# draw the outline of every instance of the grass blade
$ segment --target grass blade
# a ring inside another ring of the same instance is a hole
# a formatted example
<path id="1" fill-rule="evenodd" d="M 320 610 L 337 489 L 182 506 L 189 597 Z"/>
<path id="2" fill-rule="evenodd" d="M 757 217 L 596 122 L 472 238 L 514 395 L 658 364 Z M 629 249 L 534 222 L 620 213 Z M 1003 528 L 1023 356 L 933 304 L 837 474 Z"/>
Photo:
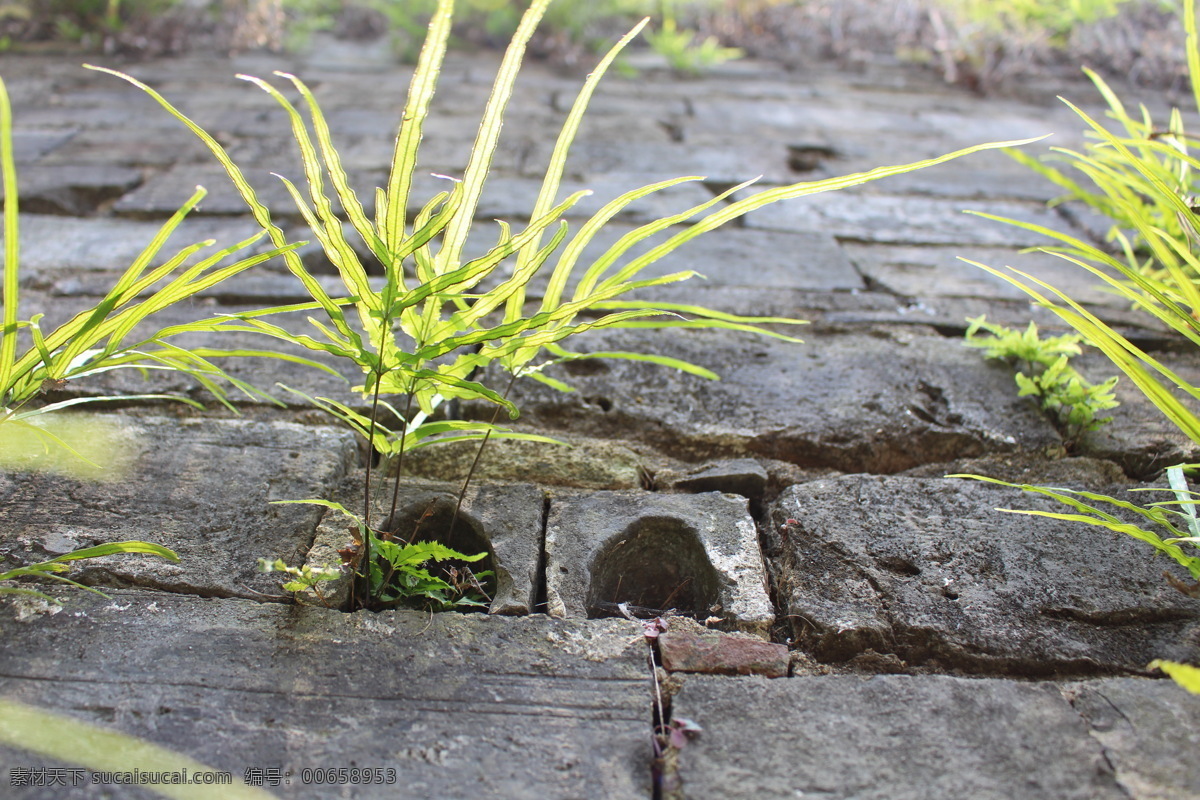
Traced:
<path id="1" fill-rule="evenodd" d="M 16 356 L 19 297 L 19 250 L 18 191 L 12 135 L 12 111 L 5 83 L 0 78 L 0 168 L 5 196 L 3 205 L 5 248 L 3 294 L 3 327 L 0 331 L 0 392 L 8 388 Z M 0 394 L 0 406 L 6 405 L 7 398 Z"/>
<path id="2" fill-rule="evenodd" d="M 388 249 L 394 252 L 398 249 L 406 231 L 406 214 L 424 123 L 436 86 L 451 30 L 451 21 L 454 5 L 454 0 L 438 0 L 437 8 L 431 20 L 411 83 L 396 141 L 384 204 L 377 203 L 377 225 Z M 384 263 L 398 272 L 400 265 L 395 262 Z"/>
<path id="3" fill-rule="evenodd" d="M 487 104 L 463 179 L 463 201 L 447 228 L 442 248 L 436 259 L 438 272 L 450 270 L 458 262 L 477 208 L 498 142 L 504 116 L 528 42 L 551 0 L 533 0 L 524 14 L 503 58 Z"/>

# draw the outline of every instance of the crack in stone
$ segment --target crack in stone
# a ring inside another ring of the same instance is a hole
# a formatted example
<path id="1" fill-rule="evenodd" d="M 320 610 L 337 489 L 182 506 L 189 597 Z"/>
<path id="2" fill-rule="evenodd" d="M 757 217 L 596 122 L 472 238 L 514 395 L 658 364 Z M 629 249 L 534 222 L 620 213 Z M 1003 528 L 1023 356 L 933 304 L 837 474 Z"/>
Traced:
<path id="1" fill-rule="evenodd" d="M 1118 776 L 1118 768 L 1111 754 L 1111 750 L 1096 737 L 1096 728 L 1091 717 L 1085 710 L 1080 708 L 1078 703 L 1079 697 L 1077 693 L 1060 686 L 1060 694 L 1085 725 L 1089 736 L 1099 748 L 1099 755 L 1108 771 L 1113 787 L 1132 800 L 1136 800 L 1136 795 L 1127 788 Z M 1116 704 L 1111 701 L 1103 692 L 1095 690 L 1092 692 L 1105 703 L 1119 718 L 1132 727 L 1133 723 Z"/>

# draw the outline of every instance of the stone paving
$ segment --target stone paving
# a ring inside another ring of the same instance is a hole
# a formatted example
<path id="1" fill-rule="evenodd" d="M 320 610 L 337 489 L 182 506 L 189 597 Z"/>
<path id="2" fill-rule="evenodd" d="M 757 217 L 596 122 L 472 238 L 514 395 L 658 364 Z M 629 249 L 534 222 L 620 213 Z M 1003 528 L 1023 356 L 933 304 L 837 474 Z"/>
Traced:
<path id="1" fill-rule="evenodd" d="M 148 539 L 179 551 L 179 565 L 147 557 L 110 558 L 79 571 L 112 598 L 64 591 L 62 608 L 9 600 L 0 605 L 0 695 L 143 738 L 235 776 L 271 774 L 263 789 L 278 797 L 1049 799 L 1200 798 L 1200 699 L 1145 669 L 1154 657 L 1200 662 L 1200 602 L 1173 590 L 1138 542 L 1060 522 L 995 513 L 995 507 L 1051 508 L 1017 492 L 942 477 L 960 471 L 1122 493 L 1197 453 L 1131 387 L 1121 384 L 1114 424 L 1072 443 L 1015 390 L 1010 371 L 961 345 L 967 315 L 1009 324 L 1055 323 L 1007 285 L 958 259 L 1019 266 L 1052 281 L 1200 381 L 1200 362 L 1063 261 L 1018 250 L 1043 243 L 1027 232 L 961 213 L 977 209 L 1063 229 L 1078 219 L 1044 207 L 1054 188 L 994 151 L 857 189 L 767 207 L 663 260 L 657 274 L 693 268 L 708 279 L 658 289 L 657 299 L 809 320 L 802 345 L 727 331 L 610 332 L 581 340 L 584 350 L 642 349 L 688 359 L 721 373 L 718 383 L 633 361 L 584 361 L 557 369 L 575 393 L 518 384 L 519 426 L 572 442 L 571 449 L 496 442 L 461 510 L 455 547 L 486 552 L 500 584 L 490 614 L 344 613 L 286 601 L 275 580 L 254 570 L 258 557 L 330 564 L 346 541 L 345 525 L 317 508 L 268 502 L 319 496 L 352 502 L 365 457 L 352 434 L 278 390 L 285 408 L 239 399 L 240 416 L 167 404 L 123 404 L 103 413 L 129 445 L 127 474 L 98 485 L 37 473 L 0 473 L 0 555 L 22 562 L 122 538 Z M 1056 146 L 1079 146 L 1079 121 L 1056 100 L 979 99 L 895 64 L 852 74 L 741 61 L 691 81 L 654 69 L 601 85 L 569 166 L 568 188 L 593 187 L 571 222 L 631 187 L 682 175 L 707 176 L 629 206 L 598 247 L 642 222 L 691 206 L 752 176 L 774 186 L 926 158 L 985 140 L 1053 134 Z M 243 240 L 255 228 L 204 147 L 144 95 L 112 77 L 80 69 L 77 57 L 6 55 L 0 68 L 13 96 L 22 198 L 22 316 L 45 312 L 45 327 L 94 302 L 199 183 L 210 193 L 172 242 Z M 298 239 L 301 226 L 273 173 L 297 173 L 286 118 L 269 97 L 232 76 L 290 69 L 315 88 L 361 197 L 382 180 L 409 72 L 379 46 L 323 40 L 308 56 L 184 57 L 128 65 L 223 141 Z M 517 86 L 489 193 L 479 211 L 482 243 L 496 218 L 521 222 L 535 198 L 541 170 L 581 78 L 531 63 Z M 494 54 L 451 53 L 426 135 L 423 171 L 460 172 L 498 59 Z M 657 684 L 673 720 L 692 720 L 704 731 L 656 765 L 651 745 L 656 689 L 641 623 L 610 616 L 618 602 L 679 611 L 663 634 Z M 450 447 L 411 459 L 400 512 L 448 522 L 470 453 Z M 166 314 L 178 320 L 304 299 L 299 284 L 271 263 Z M 71 765 L 1 745 L 6 797 L 156 797 L 146 788 L 90 783 L 66 789 L 12 785 L 12 768 Z M 230 371 L 268 390 L 277 383 L 353 402 L 345 381 L 284 362 L 244 361 Z M 317 784 L 305 769 L 392 767 L 397 785 Z M 141 377 L 108 377 L 67 391 L 105 395 L 147 391 Z M 152 390 L 204 395 L 185 379 L 154 376 Z M 1063 90 L 1095 112 L 1093 92 L 1082 82 Z M 1103 358 L 1088 356 L 1082 366 L 1096 380 L 1112 372 Z M 219 339 L 221 346 L 264 346 L 248 334 Z"/>

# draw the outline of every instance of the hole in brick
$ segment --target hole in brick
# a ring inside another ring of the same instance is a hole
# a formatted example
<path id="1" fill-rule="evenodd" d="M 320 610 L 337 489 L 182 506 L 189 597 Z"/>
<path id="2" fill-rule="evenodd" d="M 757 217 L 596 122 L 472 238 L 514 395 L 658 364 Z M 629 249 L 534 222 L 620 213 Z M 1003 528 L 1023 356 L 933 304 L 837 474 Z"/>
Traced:
<path id="1" fill-rule="evenodd" d="M 598 554 L 592 567 L 588 606 L 588 618 L 619 616 L 618 605 L 624 603 L 635 616 L 652 616 L 674 608 L 676 613 L 703 619 L 711 615 L 719 603 L 719 579 L 695 531 L 676 519 L 649 517 L 638 520 L 612 541 Z"/>
<path id="2" fill-rule="evenodd" d="M 896 574 L 908 577 L 914 577 L 921 574 L 921 569 L 906 558 L 892 556 L 875 559 L 880 566 Z"/>
<path id="3" fill-rule="evenodd" d="M 569 360 L 563 363 L 562 369 L 570 375 L 577 376 L 584 376 L 605 374 L 611 372 L 611 367 L 603 361 L 598 359 L 586 359 Z"/>
<path id="4" fill-rule="evenodd" d="M 603 412 L 607 413 L 612 410 L 613 404 L 609 398 L 601 396 L 589 396 L 584 398 L 584 401 L 599 408 Z"/>
<path id="5" fill-rule="evenodd" d="M 457 559 L 430 562 L 425 568 L 433 575 L 454 584 L 471 581 L 470 576 L 486 572 L 492 575 L 478 579 L 489 599 L 495 596 L 495 562 L 488 540 L 469 518 L 460 513 L 452 529 L 451 522 L 454 516 L 455 500 L 452 496 L 440 496 L 432 500 L 400 507 L 384 529 L 391 532 L 396 543 L 433 541 L 464 554 L 474 555 L 482 552 L 488 554 L 480 561 L 468 562 Z M 463 611 L 487 611 L 487 607 L 463 606 Z"/>
<path id="6" fill-rule="evenodd" d="M 834 148 L 824 145 L 800 144 L 802 145 L 788 145 L 787 165 L 793 172 L 804 173 L 811 172 L 820 168 L 828 161 L 836 159 L 839 154 Z"/>

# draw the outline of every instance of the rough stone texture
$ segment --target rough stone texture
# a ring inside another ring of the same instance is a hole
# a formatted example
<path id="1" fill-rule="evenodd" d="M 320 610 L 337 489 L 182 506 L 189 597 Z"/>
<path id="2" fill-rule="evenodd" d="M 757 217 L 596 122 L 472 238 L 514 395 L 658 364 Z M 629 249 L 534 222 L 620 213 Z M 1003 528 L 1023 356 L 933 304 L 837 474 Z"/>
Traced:
<path id="1" fill-rule="evenodd" d="M 821 231 L 845 240 L 894 244 L 946 244 L 1002 246 L 1040 246 L 1046 244 L 1044 237 L 1017 227 L 963 213 L 963 200 L 859 193 L 827 193 L 792 202 L 771 205 L 750 213 L 745 219 L 748 227 L 793 231 Z M 1063 220 L 1039 203 L 994 202 L 965 204 L 972 209 L 1052 228 L 1066 228 Z"/>
<path id="2" fill-rule="evenodd" d="M 134 169 L 110 165 L 73 165 L 39 166 L 21 170 L 20 181 L 20 208 L 27 213 L 85 216 L 95 213 L 105 202 L 121 196 L 139 184 L 142 179 L 141 173 Z M 0 188 L 0 199 L 5 195 Z"/>
<path id="3" fill-rule="evenodd" d="M 208 301 L 228 306 L 249 306 L 254 303 L 261 307 L 282 301 L 299 303 L 311 300 L 300 280 L 289 272 L 277 272 L 267 269 L 250 270 L 231 277 L 202 292 L 198 296 Z M 106 293 L 119 279 L 119 274 L 111 272 L 55 275 L 48 287 L 49 296 L 57 298 L 74 297 L 93 299 Z M 336 295 L 346 290 L 338 276 L 318 273 L 313 276 L 329 294 Z"/>
<path id="4" fill-rule="evenodd" d="M 291 562 L 304 558 L 321 513 L 316 508 L 297 505 L 270 505 L 271 501 L 326 497 L 339 482 L 357 454 L 351 433 L 333 428 L 233 420 L 114 417 L 127 450 L 118 456 L 128 472 L 114 481 L 98 483 L 40 473 L 1 473 L 0 486 L 7 502 L 0 506 L 0 549 L 8 557 L 28 564 L 83 547 L 136 538 L 165 546 L 179 553 L 181 563 L 173 564 L 152 556 L 115 556 L 81 563 L 73 574 L 86 583 L 108 586 L 136 585 L 211 596 L 255 596 L 279 593 L 277 582 L 257 572 L 257 558 L 283 558 Z"/>
<path id="5" fill-rule="evenodd" d="M 830 676 L 769 680 L 759 677 L 725 678 L 690 676 L 673 702 L 673 716 L 691 719 L 703 727 L 703 734 L 680 753 L 679 774 L 689 800 L 749 797 L 764 800 L 816 797 L 832 800 L 1129 800 L 1105 759 L 1103 748 L 1088 735 L 1088 728 L 1054 685 L 938 677 L 877 676 L 873 678 Z M 1170 718 L 1153 717 L 1162 724 L 1170 724 Z"/>
<path id="6" fill-rule="evenodd" d="M 773 678 L 787 676 L 789 667 L 789 654 L 787 646 L 729 635 L 712 634 L 698 635 L 690 632 L 669 630 L 657 637 L 663 667 L 671 672 L 740 675 L 760 675 Z"/>
<path id="7" fill-rule="evenodd" d="M 28 125 L 23 116 L 21 128 L 13 131 L 13 139 L 14 157 L 17 164 L 27 164 L 35 161 L 42 156 L 69 141 L 79 130 L 74 128 L 62 129 L 38 129 Z"/>
<path id="8" fill-rule="evenodd" d="M 740 495 L 753 499 L 761 498 L 768 482 L 768 471 L 754 459 L 734 459 L 730 460 L 710 462 L 682 473 L 675 471 L 655 473 L 655 483 L 657 487 L 692 492 L 722 491 Z"/>
<path id="9" fill-rule="evenodd" d="M 1154 657 L 1194 660 L 1200 657 L 1200 604 L 1169 587 L 1160 573 L 1174 564 L 1152 558 L 1148 546 L 1129 537 L 1072 523 L 993 512 L 996 507 L 1066 511 L 1051 501 L 972 481 L 855 475 L 815 481 L 786 489 L 771 511 L 771 535 L 779 552 L 776 588 L 800 645 L 822 659 L 845 660 L 870 650 L 895 654 L 910 664 L 1014 674 L 1086 673 L 1141 670 Z M 1097 475 L 1081 471 L 1076 480 L 1091 491 L 1104 491 Z"/>
<path id="10" fill-rule="evenodd" d="M 149 740 L 241 778 L 249 766 L 290 771 L 291 787 L 281 787 L 282 798 L 324 798 L 346 787 L 301 783 L 301 769 L 324 767 L 394 767 L 396 785 L 352 788 L 356 798 L 391 798 L 398 794 L 527 798 L 600 796 L 632 800 L 649 796 L 650 722 L 645 654 L 637 623 L 621 620 L 582 622 L 535 617 L 517 618 L 399 612 L 346 614 L 319 608 L 119 591 L 109 600 L 75 592 L 62 611 L 17 621 L 11 605 L 0 606 L 0 625 L 7 643 L 0 656 L 0 689 L 7 698 L 51 709 Z M 2 763 L 37 766 L 41 758 L 0 748 Z M 61 790 L 21 791 L 6 788 L 6 796 L 23 799 L 61 797 Z M 112 787 L 100 786 L 70 797 L 96 798 Z"/>
<path id="11" fill-rule="evenodd" d="M 761 300 L 780 292 L 848 292 L 866 289 L 866 284 L 836 241 L 826 234 L 811 232 L 750 231 L 727 226 L 707 233 L 686 243 L 644 268 L 637 276 L 643 280 L 691 270 L 699 275 L 681 282 L 640 290 L 630 297 L 650 297 L 660 301 L 690 303 L 746 315 L 764 315 L 763 307 L 745 304 L 728 290 L 737 288 Z M 631 226 L 615 222 L 595 235 L 581 253 L 566 287 L 568 298 L 574 292 L 582 275 L 623 237 L 636 230 Z M 605 274 L 610 275 L 636 257 L 663 243 L 679 230 L 672 229 L 634 244 Z M 539 298 L 549 279 L 548 269 L 531 281 L 530 296 Z M 481 253 L 494 244 L 494 231 L 485 228 L 479 237 L 484 241 L 474 248 Z M 674 209 L 662 208 L 662 215 L 682 211 L 685 204 L 673 199 Z M 666 205 L 671 196 L 660 197 L 660 204 Z M 579 230 L 577 225 L 570 229 L 569 236 Z"/>
<path id="12" fill-rule="evenodd" d="M 203 186 L 208 192 L 195 211 L 200 215 L 247 215 L 248 208 L 223 168 L 216 164 L 199 166 L 192 163 L 173 167 L 149 179 L 145 184 L 121 198 L 112 208 L 119 215 L 147 218 L 155 218 L 171 214 L 190 197 L 197 186 Z M 275 215 L 297 217 L 299 212 L 281 180 L 272 176 L 268 168 L 247 169 L 248 177 L 260 199 Z M 294 182 L 302 179 L 302 174 L 289 170 L 288 178 Z M 363 196 L 368 199 L 372 194 L 364 191 Z"/>
<path id="13" fill-rule="evenodd" d="M 625 194 L 654 182 L 654 177 L 638 173 L 596 176 L 585 181 L 569 180 L 564 182 L 558 199 L 563 202 L 572 192 L 589 190 L 592 194 L 581 199 L 564 215 L 575 220 L 571 230 L 578 230 L 580 218 L 589 218 L 607 204 Z M 627 205 L 616 217 L 619 222 L 644 223 L 679 213 L 712 200 L 712 193 L 697 180 L 661 190 Z M 497 180 L 486 189 L 476 216 L 482 220 L 502 219 L 509 221 L 527 220 L 532 210 L 542 181 L 540 176 L 536 179 L 513 177 Z M 426 184 L 435 191 L 444 191 L 446 187 L 435 185 L 430 181 Z M 671 178 L 695 174 L 691 172 L 671 174 Z M 427 191 L 420 196 L 426 200 L 434 195 Z M 493 228 L 488 231 L 494 240 L 497 230 Z"/>
<path id="14" fill-rule="evenodd" d="M 200 140 L 185 132 L 167 132 L 154 128 L 133 130 L 123 127 L 101 130 L 89 129 L 78 132 L 60 146 L 45 154 L 40 162 L 49 165 L 103 165 L 167 167 L 181 161 L 196 161 L 211 158 L 211 154 Z M 148 109 L 140 118 L 150 120 L 166 112 Z M 122 118 L 127 120 L 132 117 L 128 108 L 118 110 Z M 119 102 L 128 103 L 130 98 L 136 96 L 136 90 L 131 94 L 124 94 Z M 190 196 L 193 186 L 176 203 L 176 207 Z"/>
<path id="15" fill-rule="evenodd" d="M 710 331 L 625 332 L 581 339 L 578 348 L 655 352 L 717 369 L 722 377 L 717 383 L 650 364 L 617 360 L 568 364 L 553 371 L 577 390 L 564 395 L 526 381 L 512 393 L 527 423 L 580 433 L 634 438 L 686 458 L 755 454 L 809 466 L 824 466 L 846 471 L 895 472 L 918 465 L 1000 450 L 1060 448 L 1059 437 L 1034 405 L 1015 395 L 1010 371 L 1003 365 L 989 364 L 956 339 L 948 339 L 921 328 L 882 328 L 824 335 L 819 346 L 793 344 L 747 334 Z"/>
<path id="16" fill-rule="evenodd" d="M 564 436 L 559 438 L 566 446 L 535 442 L 494 438 L 489 440 L 474 472 L 473 480 L 494 481 L 531 481 L 538 484 L 597 489 L 624 489 L 641 488 L 643 481 L 643 467 L 640 457 L 626 446 L 606 440 Z M 479 448 L 479 442 L 462 442 L 420 449 L 405 455 L 404 474 L 440 480 L 462 480 L 469 473 Z"/>
<path id="17" fill-rule="evenodd" d="M 150 243 L 161 227 L 162 222 L 150 222 L 93 218 L 82 219 L 38 214 L 22 215 L 20 220 L 21 266 L 22 274 L 57 271 L 84 271 L 101 270 L 122 272 L 130 266 Z M 159 263 L 185 247 L 209 239 L 216 239 L 223 247 L 249 238 L 261 229 L 250 219 L 187 219 L 177 230 L 160 253 Z M 189 198 L 190 192 L 179 197 L 173 211 Z M 218 248 L 213 248 L 200 257 L 217 252 Z M 255 250 L 246 250 L 241 257 L 252 254 Z"/>
<path id="18" fill-rule="evenodd" d="M 386 493 L 376 492 L 373 498 L 372 524 L 395 532 L 400 541 L 436 541 L 470 556 L 485 551 L 488 558 L 466 565 L 474 571 L 491 570 L 495 575 L 495 590 L 488 611 L 493 614 L 529 614 L 533 609 L 538 588 L 545 501 L 543 490 L 530 484 L 492 485 L 473 483 L 463 496 L 456 523 L 451 526 L 462 484 L 436 484 L 406 478 L 401 485 L 395 518 L 389 518 L 391 506 L 391 482 Z M 353 544 L 348 528 L 355 523 L 332 508 L 323 515 L 306 562 L 311 566 L 338 567 L 343 563 L 338 551 Z M 363 471 L 358 470 L 344 482 L 338 498 L 345 508 L 361 513 Z M 343 607 L 349 599 L 349 575 L 323 586 L 324 601 L 334 607 Z M 309 602 L 319 602 L 317 597 L 309 595 Z"/>
<path id="19" fill-rule="evenodd" d="M 1181 431 L 1125 376 L 1105 357 L 1092 351 L 1075 360 L 1084 375 L 1097 383 L 1114 375 L 1121 376 L 1113 392 L 1121 405 L 1102 414 L 1112 418 L 1112 422 L 1080 435 L 1077 448 L 1079 454 L 1110 460 L 1120 465 L 1133 478 L 1152 481 L 1166 467 L 1182 463 L 1191 463 L 1200 458 L 1200 447 Z M 1159 359 L 1184 380 L 1193 385 L 1200 385 L 1200 360 L 1195 352 L 1168 352 L 1150 352 L 1151 357 Z M 1200 403 L 1181 392 L 1175 392 L 1175 397 L 1195 412 L 1200 412 Z"/>
<path id="20" fill-rule="evenodd" d="M 748 513 L 746 498 L 713 492 L 696 495 L 662 495 L 640 492 L 596 492 L 584 495 L 552 498 L 545 543 L 548 609 L 552 615 L 573 617 L 610 616 L 619 603 L 661 611 L 673 608 L 702 620 L 714 615 L 743 630 L 764 633 L 774 620 L 754 522 Z"/>
<path id="21" fill-rule="evenodd" d="M 940 247 L 846 243 L 844 250 L 857 269 L 875 286 L 904 297 L 918 298 L 935 305 L 944 297 L 1001 298 L 1027 302 L 1030 297 L 1011 284 L 961 259 L 965 259 L 1000 270 L 1010 266 L 1032 275 L 1068 292 L 1072 298 L 1092 306 L 1100 306 L 1101 313 L 1128 305 L 1110 292 L 1106 292 L 1094 277 L 1064 259 L 1040 252 L 1025 252 L 1007 247 L 987 247 L 956 245 Z"/>
<path id="22" fill-rule="evenodd" d="M 1105 757 L 1115 770 L 1117 781 L 1131 797 L 1149 800 L 1186 800 L 1200 796 L 1200 764 L 1184 755 L 1200 749 L 1200 730 L 1195 722 L 1200 718 L 1200 696 L 1192 695 L 1173 682 L 1121 678 L 1066 685 L 1064 694 L 1087 723 L 1092 736 L 1104 749 Z"/>

